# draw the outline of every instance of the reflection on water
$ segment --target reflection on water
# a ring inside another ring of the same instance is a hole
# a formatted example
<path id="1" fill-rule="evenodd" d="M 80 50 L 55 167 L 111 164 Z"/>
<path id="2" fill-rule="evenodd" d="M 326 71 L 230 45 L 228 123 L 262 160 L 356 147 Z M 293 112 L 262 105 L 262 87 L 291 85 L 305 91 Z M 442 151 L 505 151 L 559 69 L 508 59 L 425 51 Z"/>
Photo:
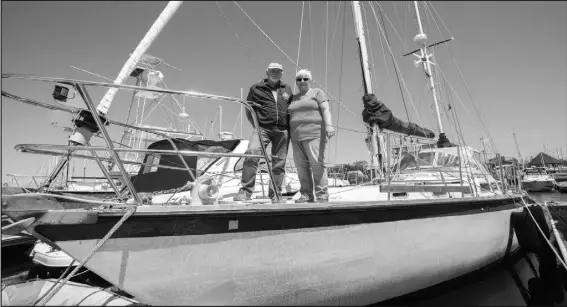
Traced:
<path id="1" fill-rule="evenodd" d="M 567 193 L 561 193 L 556 191 L 554 192 L 530 192 L 528 193 L 532 198 L 538 202 L 538 203 L 543 204 L 543 202 L 549 201 L 562 202 L 567 203 Z"/>
<path id="2" fill-rule="evenodd" d="M 530 192 L 529 195 L 540 204 L 547 201 L 554 201 L 564 206 L 557 207 L 555 206 L 550 206 L 549 209 L 553 219 L 557 222 L 556 224 L 557 230 L 561 233 L 564 238 L 567 238 L 567 210 L 565 206 L 567 206 L 567 193 L 553 192 Z"/>

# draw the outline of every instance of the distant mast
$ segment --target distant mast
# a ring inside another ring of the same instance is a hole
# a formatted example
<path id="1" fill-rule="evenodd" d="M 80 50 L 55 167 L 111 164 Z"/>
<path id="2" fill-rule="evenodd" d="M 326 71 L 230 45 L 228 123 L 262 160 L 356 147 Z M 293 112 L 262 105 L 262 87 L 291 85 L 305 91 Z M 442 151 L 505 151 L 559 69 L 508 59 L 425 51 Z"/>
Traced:
<path id="1" fill-rule="evenodd" d="M 359 1 L 352 1 L 353 18 L 354 18 L 356 36 L 358 41 L 363 78 L 363 82 L 365 94 L 373 93 L 370 71 L 368 63 L 368 56 L 366 46 L 365 33 L 364 33 L 361 10 Z M 371 128 L 367 128 L 368 137 L 370 140 L 371 159 L 370 164 L 373 170 L 375 171 L 380 169 L 378 160 L 379 154 L 379 147 L 377 135 L 379 128 L 375 122 Z"/>
<path id="2" fill-rule="evenodd" d="M 516 137 L 515 133 L 513 131 L 513 135 L 517 151 L 518 155 L 518 157 L 521 161 L 523 167 L 524 165 L 524 160 L 522 155 L 521 154 L 518 143 Z"/>
<path id="3" fill-rule="evenodd" d="M 437 118 L 437 120 L 440 132 L 439 137 L 439 143 L 446 139 L 441 119 L 438 102 L 436 90 L 433 78 L 431 71 L 431 63 L 430 58 L 434 55 L 427 52 L 427 37 L 423 30 L 423 29 L 420 17 L 419 7 L 417 1 L 414 1 L 414 5 L 415 9 L 419 32 L 414 38 L 414 42 L 418 43 L 420 46 L 420 56 L 413 54 L 419 59 L 415 61 L 416 66 L 421 63 L 425 74 L 429 81 L 429 87 L 431 91 L 433 97 Z"/>

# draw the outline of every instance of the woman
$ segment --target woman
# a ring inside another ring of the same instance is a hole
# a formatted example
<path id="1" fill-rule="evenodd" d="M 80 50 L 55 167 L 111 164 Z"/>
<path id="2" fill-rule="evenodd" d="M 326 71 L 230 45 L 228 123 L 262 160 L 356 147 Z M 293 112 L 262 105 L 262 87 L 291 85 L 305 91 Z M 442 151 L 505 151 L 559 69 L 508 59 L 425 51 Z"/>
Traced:
<path id="1" fill-rule="evenodd" d="M 311 74 L 309 70 L 302 69 L 296 73 L 296 83 L 299 89 L 299 93 L 294 95 L 288 108 L 290 116 L 290 133 L 294 159 L 300 183 L 300 189 L 301 197 L 295 202 L 315 202 L 315 196 L 318 202 L 328 202 L 328 180 L 325 162 L 326 146 L 329 138 L 335 134 L 335 129 L 331 126 L 332 122 L 328 100 L 324 92 L 320 89 L 310 87 Z"/>

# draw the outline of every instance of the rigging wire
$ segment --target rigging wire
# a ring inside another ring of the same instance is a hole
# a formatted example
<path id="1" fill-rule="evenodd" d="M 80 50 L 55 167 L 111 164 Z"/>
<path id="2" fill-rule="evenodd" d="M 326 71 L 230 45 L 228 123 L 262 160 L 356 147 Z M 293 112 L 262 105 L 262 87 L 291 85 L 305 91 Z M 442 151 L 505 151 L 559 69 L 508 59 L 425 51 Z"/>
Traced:
<path id="1" fill-rule="evenodd" d="M 401 29 L 405 28 L 402 26 L 401 20 L 399 16 L 399 13 L 397 9 L 396 3 L 397 2 L 393 1 L 392 2 L 395 12 L 396 18 L 398 22 L 400 30 Z M 404 38 L 402 41 L 402 52 L 405 53 L 405 50 L 409 49 L 409 48 L 406 43 L 407 42 L 405 34 L 405 29 L 404 30 Z"/>
<path id="2" fill-rule="evenodd" d="M 452 60 L 456 67 L 463 84 L 475 111 L 476 112 L 482 127 L 492 146 L 496 151 L 496 147 L 494 143 L 493 139 L 488 130 L 479 111 L 473 98 L 467 83 L 465 80 L 460 68 L 457 63 L 453 54 L 449 46 L 447 45 L 447 49 L 450 55 Z M 430 6 L 433 11 L 437 16 L 445 27 L 451 37 L 453 37 L 445 24 L 433 6 L 430 1 L 426 1 L 426 6 L 426 7 Z M 436 21 L 435 23 L 440 34 L 442 33 Z"/>
<path id="3" fill-rule="evenodd" d="M 334 42 L 336 30 L 337 29 L 338 21 L 341 10 L 341 4 L 345 2 L 343 1 L 339 1 L 338 4 L 337 15 L 335 19 L 335 22 L 332 36 L 330 45 L 331 47 L 331 49 L 329 53 L 329 61 L 332 59 L 333 49 Z"/>
<path id="4" fill-rule="evenodd" d="M 313 33 L 312 18 L 311 1 L 309 1 L 308 4 L 309 4 L 308 9 L 309 7 L 309 16 L 310 34 L 310 42 L 311 52 L 312 70 L 316 69 L 315 68 L 314 54 L 313 43 Z"/>
<path id="5" fill-rule="evenodd" d="M 254 68 L 256 72 L 262 73 L 261 72 L 261 70 L 256 66 L 244 44 L 241 39 L 234 27 L 228 18 L 224 13 L 218 1 L 215 1 L 216 4 L 221 14 L 225 20 L 228 24 L 232 31 L 235 35 L 239 42 L 241 47 L 244 51 L 248 59 Z"/>
<path id="6" fill-rule="evenodd" d="M 299 63 L 299 59 L 301 46 L 301 41 L 303 24 L 304 14 L 304 1 L 302 1 L 302 6 L 301 17 L 300 28 L 298 44 L 298 49 L 297 58 L 296 62 Z M 297 84 L 295 82 L 294 85 L 294 89 L 293 91 L 295 92 L 297 88 Z M 296 73 L 298 72 L 298 68 L 296 66 Z"/>
<path id="7" fill-rule="evenodd" d="M 242 8 L 237 2 L 233 1 L 246 16 L 270 42 L 286 57 L 289 61 L 295 65 L 300 69 L 303 69 L 284 52 L 262 29 Z M 318 86 L 330 97 L 334 100 L 363 124 L 366 127 L 371 128 L 369 125 L 363 122 L 362 118 L 355 113 L 338 100 L 330 93 L 324 88 L 314 80 L 311 81 Z"/>
<path id="8" fill-rule="evenodd" d="M 405 9 L 404 18 L 404 41 L 407 41 L 407 14 L 409 10 L 411 5 L 410 1 L 407 1 L 407 4 Z M 408 52 L 410 51 L 409 46 L 408 44 Z"/>
<path id="9" fill-rule="evenodd" d="M 325 88 L 327 88 L 328 70 L 328 20 L 329 10 L 328 1 L 326 1 L 326 15 L 325 34 L 325 79 L 324 84 Z"/>
<path id="10" fill-rule="evenodd" d="M 372 67 L 370 77 L 371 75 L 372 84 L 377 84 L 378 82 L 376 76 L 375 62 L 374 60 L 372 46 L 370 31 L 370 27 L 368 27 L 366 10 L 363 4 L 365 2 L 361 2 L 362 14 L 361 14 L 364 20 L 364 23 L 366 27 L 368 34 L 367 36 L 368 40 L 368 45 L 367 43 L 369 53 L 370 55 L 370 63 Z"/>
<path id="11" fill-rule="evenodd" d="M 328 20 L 329 10 L 328 1 L 326 1 L 326 9 L 325 30 L 325 67 L 324 82 L 324 86 L 326 89 L 328 85 L 327 80 L 328 82 Z M 326 143 L 326 152 L 330 152 L 331 147 L 331 143 L 330 141 Z M 330 103 L 327 103 L 329 108 L 331 108 Z M 331 119 L 331 123 L 332 125 L 332 121 Z M 329 157 L 330 159 L 330 154 Z"/>
<path id="12" fill-rule="evenodd" d="M 399 68 L 396 61 L 394 60 L 396 71 L 399 75 L 405 90 L 406 90 L 408 97 L 413 108 L 416 113 L 417 119 L 419 124 L 422 125 L 421 120 L 413 102 L 413 100 L 407 85 L 404 78 L 403 77 Z M 381 24 L 379 22 L 378 24 L 378 19 L 375 13 L 375 11 L 373 11 L 374 15 L 375 18 L 380 30 L 381 34 L 385 37 L 385 32 Z M 390 54 L 393 59 L 394 59 L 393 52 L 391 48 L 390 44 L 388 40 L 386 40 L 387 46 Z M 383 11 L 379 3 L 376 3 L 381 11 Z"/>
<path id="13" fill-rule="evenodd" d="M 395 27 L 388 17 L 384 13 L 384 17 L 388 22 L 392 28 L 394 32 L 402 44 L 402 46 L 408 45 L 402 39 L 398 32 L 396 31 Z M 378 1 L 375 1 L 376 3 L 379 7 L 382 12 L 383 10 L 379 4 L 378 5 Z M 383 20 L 382 18 L 382 22 L 383 24 Z"/>
<path id="14" fill-rule="evenodd" d="M 404 92 L 400 83 L 400 77 L 398 71 L 397 64 L 394 58 L 392 53 L 390 53 L 390 54 L 394 67 L 396 67 L 394 71 L 395 71 L 399 89 L 400 89 L 400 93 L 404 107 L 408 121 L 409 123 L 410 119 L 409 113 L 408 111 L 406 102 L 404 96 Z M 388 39 L 387 30 L 383 21 L 382 9 L 379 6 L 379 11 L 381 18 L 382 23 L 382 27 L 384 30 L 384 38 L 388 45 L 390 44 Z M 372 2 L 370 2 L 372 11 L 374 11 L 373 12 L 375 16 L 375 11 Z M 378 18 L 375 18 L 376 22 L 378 23 Z M 385 53 L 384 56 L 385 58 Z"/>
<path id="15" fill-rule="evenodd" d="M 347 1 L 343 2 L 345 5 L 345 9 L 343 9 L 343 22 L 341 42 L 341 55 L 340 62 L 339 83 L 339 90 L 338 94 L 339 100 L 341 99 L 343 70 L 344 47 L 345 28 L 346 12 L 346 2 Z M 335 139 L 335 161 L 337 160 L 338 152 L 338 140 L 339 130 L 341 129 L 337 129 Z M 337 105 L 337 115 L 336 126 L 339 127 L 340 115 L 340 105 Z M 339 5 L 339 10 L 340 8 L 340 3 Z"/>
<path id="16" fill-rule="evenodd" d="M 386 52 L 384 47 L 384 43 L 382 35 L 378 35 L 382 52 L 384 65 L 392 93 L 392 99 L 395 99 L 396 95 L 395 89 L 388 66 L 388 63 L 386 57 Z M 399 86 L 401 95 L 403 96 L 403 90 L 399 84 Z M 370 3 L 371 8 L 373 9 L 373 5 L 374 4 Z M 377 30 L 379 33 L 378 25 L 376 25 Z"/>
<path id="17" fill-rule="evenodd" d="M 189 122 L 195 129 L 197 133 L 202 133 L 198 127 L 198 126 L 194 124 L 194 121 L 191 116 L 187 113 Z M 170 96 L 172 99 L 177 105 L 181 111 L 183 109 L 181 103 L 178 101 L 177 100 L 174 95 L 170 95 Z M 158 75 L 158 77 L 161 83 L 164 85 L 165 89 L 169 90 L 168 86 L 165 83 L 162 78 Z M 170 110 L 173 113 L 171 114 L 177 115 L 177 113 Z"/>

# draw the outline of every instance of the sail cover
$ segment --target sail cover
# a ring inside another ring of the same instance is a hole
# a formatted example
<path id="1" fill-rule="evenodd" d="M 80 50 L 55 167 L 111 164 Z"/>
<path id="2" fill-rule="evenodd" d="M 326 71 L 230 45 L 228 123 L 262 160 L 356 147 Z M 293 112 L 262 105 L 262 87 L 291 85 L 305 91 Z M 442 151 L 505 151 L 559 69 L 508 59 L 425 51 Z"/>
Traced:
<path id="1" fill-rule="evenodd" d="M 364 94 L 363 99 L 364 109 L 362 113 L 363 121 L 370 125 L 376 123 L 379 127 L 408 135 L 429 138 L 434 138 L 436 133 L 426 128 L 421 127 L 413 123 L 404 121 L 394 116 L 389 108 L 382 102 L 378 100 L 374 94 Z"/>

